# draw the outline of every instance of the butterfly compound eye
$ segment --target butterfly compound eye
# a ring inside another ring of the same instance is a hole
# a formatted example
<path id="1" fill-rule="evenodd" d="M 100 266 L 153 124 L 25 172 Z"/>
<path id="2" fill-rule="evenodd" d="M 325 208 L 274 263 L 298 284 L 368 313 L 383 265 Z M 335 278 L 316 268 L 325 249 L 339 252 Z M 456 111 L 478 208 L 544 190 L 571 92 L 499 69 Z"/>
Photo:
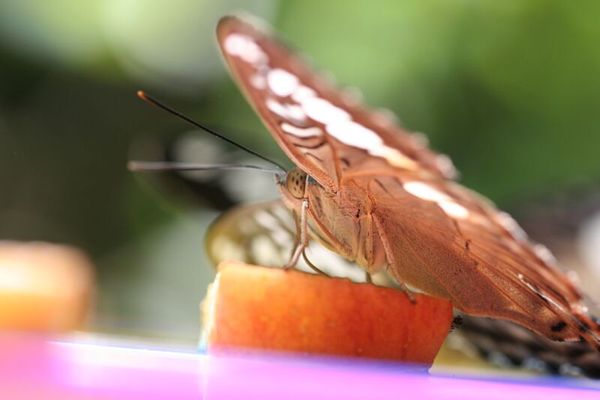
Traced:
<path id="1" fill-rule="evenodd" d="M 307 174 L 299 169 L 293 169 L 287 173 L 286 180 L 286 187 L 290 194 L 294 197 L 298 199 L 304 198 L 306 181 Z"/>

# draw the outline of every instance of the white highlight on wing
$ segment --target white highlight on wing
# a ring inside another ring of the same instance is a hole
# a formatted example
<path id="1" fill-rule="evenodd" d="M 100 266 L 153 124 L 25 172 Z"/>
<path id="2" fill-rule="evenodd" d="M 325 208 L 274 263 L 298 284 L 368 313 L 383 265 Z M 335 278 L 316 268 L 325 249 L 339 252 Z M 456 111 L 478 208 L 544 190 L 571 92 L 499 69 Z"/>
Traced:
<path id="1" fill-rule="evenodd" d="M 469 211 L 464 207 L 454 202 L 442 202 L 437 204 L 443 209 L 446 214 L 452 217 L 459 219 L 466 219 L 469 215 Z"/>
<path id="2" fill-rule="evenodd" d="M 403 183 L 403 187 L 406 191 L 415 196 L 424 200 L 435 202 L 448 216 L 459 219 L 464 219 L 468 217 L 470 213 L 466 208 L 459 204 L 446 194 L 423 182 L 417 181 L 411 181 Z"/>
<path id="3" fill-rule="evenodd" d="M 328 101 L 319 97 L 305 97 L 300 103 L 306 114 L 308 116 L 312 119 L 326 125 L 343 121 L 350 121 L 351 119 L 350 114 L 340 108 L 335 106 Z"/>
<path id="4" fill-rule="evenodd" d="M 286 120 L 295 122 L 302 125 L 306 122 L 306 116 L 302 108 L 297 105 L 293 104 L 283 104 L 276 100 L 272 98 L 268 98 L 266 101 L 266 105 L 269 110 L 275 114 Z"/>
<path id="5" fill-rule="evenodd" d="M 376 149 L 384 145 L 382 139 L 374 132 L 355 122 L 350 120 L 332 120 L 327 125 L 327 132 L 343 143 L 355 147 L 366 149 Z"/>
<path id="6" fill-rule="evenodd" d="M 281 97 L 285 97 L 290 95 L 295 92 L 299 85 L 299 79 L 294 75 L 282 69 L 277 68 L 269 71 L 267 75 L 267 79 L 268 85 L 271 91 L 277 95 Z"/>
<path id="7" fill-rule="evenodd" d="M 316 96 L 316 92 L 312 89 L 306 86 L 302 85 L 297 88 L 297 89 L 292 95 L 292 99 L 300 103 L 306 99 L 312 97 Z"/>
<path id="8" fill-rule="evenodd" d="M 266 80 L 264 76 L 257 74 L 255 74 L 250 77 L 250 82 L 256 89 L 263 90 L 266 88 L 267 84 Z"/>
<path id="9" fill-rule="evenodd" d="M 252 64 L 260 64 L 268 62 L 268 57 L 256 43 L 248 36 L 236 33 L 232 33 L 226 37 L 224 44 L 224 48 L 229 54 L 237 56 L 246 62 Z"/>
<path id="10" fill-rule="evenodd" d="M 284 119 L 304 125 L 308 117 L 326 126 L 327 133 L 346 145 L 365 150 L 371 155 L 385 159 L 390 165 L 401 168 L 415 170 L 419 168 L 417 163 L 397 149 L 387 146 L 376 132 L 352 120 L 351 115 L 342 108 L 336 106 L 326 99 L 319 97 L 313 89 L 302 85 L 298 77 L 292 73 L 280 68 L 269 69 L 268 62 L 268 56 L 252 38 L 238 33 L 232 33 L 225 39 L 224 48 L 229 54 L 239 57 L 246 62 L 254 65 L 258 71 L 251 78 L 251 84 L 260 90 L 267 86 L 271 92 L 280 97 L 290 97 L 299 104 L 284 104 L 271 97 L 266 100 L 266 106 L 270 111 Z M 288 124 L 285 131 L 298 137 L 310 137 L 318 135 L 316 131 L 299 128 L 295 130 Z"/>
<path id="11" fill-rule="evenodd" d="M 443 171 L 446 176 L 453 176 L 457 174 L 455 170 L 454 164 L 448 156 L 444 154 L 439 154 L 436 158 L 436 164 L 438 168 L 442 171 Z"/>
<path id="12" fill-rule="evenodd" d="M 520 226 L 509 214 L 503 211 L 499 211 L 496 216 L 496 220 L 511 234 L 511 236 L 515 239 L 522 242 L 527 241 L 528 237 L 524 230 Z"/>
<path id="13" fill-rule="evenodd" d="M 255 219 L 258 224 L 263 227 L 271 231 L 275 231 L 279 229 L 280 225 L 277 219 L 272 215 L 268 212 L 264 210 L 258 210 L 255 214 Z"/>
<path id="14" fill-rule="evenodd" d="M 322 136 L 323 132 L 320 128 L 316 127 L 302 128 L 297 127 L 288 123 L 284 122 L 280 126 L 283 131 L 287 133 L 291 134 L 295 136 L 304 138 Z"/>
<path id="15" fill-rule="evenodd" d="M 387 146 L 376 132 L 352 120 L 350 114 L 325 99 L 305 95 L 301 97 L 300 103 L 307 116 L 314 120 L 320 122 L 326 126 L 327 133 L 334 137 L 341 142 L 347 145 L 365 150 L 370 154 L 374 156 L 383 158 L 394 166 L 407 169 L 416 170 L 418 167 L 417 163 L 403 154 L 397 149 Z"/>
<path id="16" fill-rule="evenodd" d="M 427 184 L 423 182 L 417 181 L 410 181 L 403 184 L 404 189 L 410 193 L 424 200 L 438 202 L 442 202 L 451 200 L 449 196 L 442 192 Z"/>
<path id="17" fill-rule="evenodd" d="M 416 170 L 419 168 L 417 163 L 413 160 L 407 157 L 397 149 L 387 146 L 383 144 L 380 146 L 374 147 L 368 151 L 371 155 L 381 157 L 385 159 L 389 163 L 394 166 L 401 168 L 412 170 Z"/>
<path id="18" fill-rule="evenodd" d="M 533 245 L 533 249 L 536 255 L 544 262 L 549 265 L 554 265 L 558 264 L 556 259 L 550 250 L 545 246 L 541 244 L 537 243 L 533 244 L 531 245 Z"/>
<path id="19" fill-rule="evenodd" d="M 278 243 L 274 240 L 275 236 L 258 235 L 260 236 L 253 237 L 249 244 L 249 253 L 260 256 L 260 263 L 266 265 L 276 265 L 281 262 L 280 249 L 277 248 Z M 290 242 L 288 241 L 286 244 Z"/>

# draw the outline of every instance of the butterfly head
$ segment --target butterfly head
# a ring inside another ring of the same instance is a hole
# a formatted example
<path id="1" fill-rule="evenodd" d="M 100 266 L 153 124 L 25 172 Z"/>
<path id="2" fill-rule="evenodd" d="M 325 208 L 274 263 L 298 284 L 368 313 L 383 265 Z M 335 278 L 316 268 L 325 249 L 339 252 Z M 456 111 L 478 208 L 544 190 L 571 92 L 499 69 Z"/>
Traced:
<path id="1" fill-rule="evenodd" d="M 285 180 L 283 184 L 284 188 L 282 188 L 290 194 L 293 198 L 297 199 L 301 199 L 305 198 L 306 184 L 308 175 L 303 171 L 297 168 L 294 168 L 287 173 Z"/>
<path id="2" fill-rule="evenodd" d="M 278 181 L 278 186 L 281 193 L 283 202 L 288 208 L 300 213 L 303 205 L 307 200 L 310 204 L 309 209 L 309 218 L 323 219 L 324 213 L 323 206 L 329 209 L 334 206 L 329 200 L 333 197 L 317 181 L 305 172 L 298 168 L 295 168 L 287 172 L 284 179 Z"/>
<path id="3" fill-rule="evenodd" d="M 310 207 L 312 212 L 319 210 L 319 201 L 314 199 L 323 197 L 323 193 L 324 189 L 318 182 L 305 172 L 298 168 L 293 168 L 285 174 L 285 178 L 278 180 L 278 185 L 283 201 L 289 209 L 298 211 L 301 209 L 303 202 L 307 201 L 314 202 L 313 206 Z"/>

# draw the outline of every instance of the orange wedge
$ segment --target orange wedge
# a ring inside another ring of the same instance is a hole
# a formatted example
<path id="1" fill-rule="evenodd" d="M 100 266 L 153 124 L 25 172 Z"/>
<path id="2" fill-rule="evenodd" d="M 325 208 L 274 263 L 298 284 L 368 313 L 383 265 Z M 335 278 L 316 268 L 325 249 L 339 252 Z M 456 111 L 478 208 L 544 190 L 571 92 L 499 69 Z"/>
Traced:
<path id="1" fill-rule="evenodd" d="M 48 332 L 63 332 L 82 328 L 88 314 L 94 289 L 93 268 L 88 258 L 80 251 L 72 247 L 39 242 L 25 242 L 5 241 L 0 243 L 0 330 L 10 330 Z"/>
<path id="2" fill-rule="evenodd" d="M 224 262 L 219 265 L 217 276 L 203 305 L 204 322 L 203 343 L 208 352 L 230 349 L 250 349 L 357 357 L 402 361 L 431 365 L 450 328 L 453 316 L 451 302 L 416 293 L 414 303 L 402 291 L 363 283 L 354 283 L 345 279 L 331 278 L 295 271 L 252 266 L 236 262 Z"/>

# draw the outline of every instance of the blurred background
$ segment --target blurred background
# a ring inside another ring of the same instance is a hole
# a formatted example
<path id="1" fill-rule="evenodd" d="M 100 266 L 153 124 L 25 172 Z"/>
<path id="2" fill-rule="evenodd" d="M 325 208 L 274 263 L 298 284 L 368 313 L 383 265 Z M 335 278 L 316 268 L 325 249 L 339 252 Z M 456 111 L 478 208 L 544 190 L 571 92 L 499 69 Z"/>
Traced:
<path id="1" fill-rule="evenodd" d="M 180 176 L 133 174 L 125 169 L 128 159 L 171 159 L 202 162 L 257 161 L 194 130 L 179 120 L 139 101 L 134 92 L 140 88 L 267 156 L 285 162 L 285 158 L 230 79 L 218 53 L 213 35 L 218 17 L 242 9 L 266 19 L 292 43 L 305 52 L 318 67 L 331 72 L 340 84 L 360 88 L 368 105 L 392 109 L 406 128 L 428 134 L 433 148 L 450 155 L 461 172 L 462 182 L 492 198 L 499 206 L 514 213 L 534 237 L 550 244 L 569 265 L 587 265 L 586 275 L 599 277 L 600 210 L 600 113 L 598 109 L 600 89 L 600 3 L 551 0 L 494 1 L 490 0 L 365 1 L 187 0 L 74 0 L 36 1 L 0 0 L 0 239 L 39 240 L 70 244 L 87 251 L 97 268 L 98 297 L 91 330 L 195 344 L 198 337 L 198 305 L 214 272 L 204 253 L 204 237 L 208 224 L 222 211 L 237 203 L 277 198 L 272 178 L 248 172 Z"/>

